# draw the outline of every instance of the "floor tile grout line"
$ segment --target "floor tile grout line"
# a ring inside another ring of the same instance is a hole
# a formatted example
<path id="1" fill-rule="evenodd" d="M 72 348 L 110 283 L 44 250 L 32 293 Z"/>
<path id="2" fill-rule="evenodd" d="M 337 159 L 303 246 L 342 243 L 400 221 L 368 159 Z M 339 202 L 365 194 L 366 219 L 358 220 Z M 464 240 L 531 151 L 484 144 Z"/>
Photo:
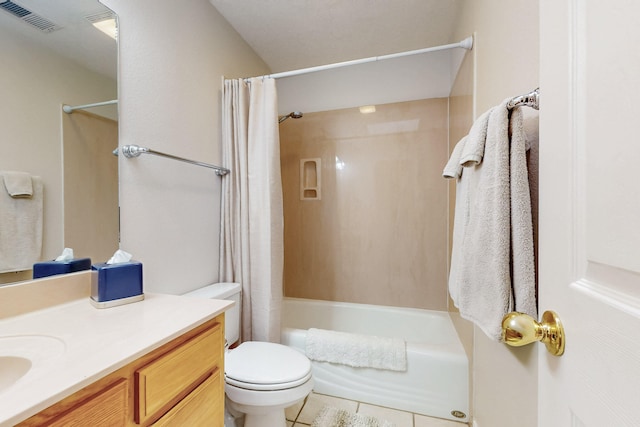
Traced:
<path id="1" fill-rule="evenodd" d="M 312 398 L 311 394 L 305 398 L 301 407 L 297 413 L 294 420 L 286 420 L 292 423 L 290 427 L 310 427 L 310 424 L 303 423 L 299 421 L 300 417 L 303 412 L 305 408 L 310 402 Z M 355 403 L 356 407 L 354 412 L 359 413 L 362 408 L 362 405 L 367 405 L 363 402 L 350 399 L 346 399 L 320 393 L 313 393 L 313 394 L 322 396 L 326 396 L 332 398 Z M 412 412 L 406 411 L 380 406 L 382 408 L 389 409 L 393 411 L 403 412 L 411 414 L 411 422 L 410 420 L 411 427 L 416 427 L 417 422 L 416 418 L 418 414 Z M 461 424 L 461 427 L 470 425 L 468 424 Z M 377 405 L 371 405 L 374 406 L 379 406 Z"/>

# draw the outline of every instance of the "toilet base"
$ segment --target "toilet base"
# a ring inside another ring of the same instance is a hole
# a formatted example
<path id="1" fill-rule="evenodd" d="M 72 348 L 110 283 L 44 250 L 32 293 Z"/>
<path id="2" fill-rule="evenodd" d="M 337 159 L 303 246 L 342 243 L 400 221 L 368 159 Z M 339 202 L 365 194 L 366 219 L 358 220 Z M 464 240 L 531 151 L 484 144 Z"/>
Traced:
<path id="1" fill-rule="evenodd" d="M 230 409 L 228 401 L 228 397 L 225 404 L 224 421 L 224 427 L 244 427 L 244 414 L 239 413 Z"/>
<path id="2" fill-rule="evenodd" d="M 270 391 L 257 391 L 238 388 L 229 384 L 225 384 L 226 398 L 227 407 L 230 413 L 239 413 L 244 414 L 244 427 L 286 427 L 286 423 L 285 408 L 289 407 L 303 400 L 313 389 L 314 382 L 311 377 L 307 382 L 294 388 L 282 390 Z"/>
<path id="3" fill-rule="evenodd" d="M 240 423 L 244 427 L 286 427 L 285 406 L 258 407 L 239 404 L 227 398 L 228 410 L 233 414 L 241 414 L 241 416 L 236 419 L 236 425 Z M 288 403 L 286 406 L 290 406 Z"/>
<path id="4" fill-rule="evenodd" d="M 277 410 L 266 414 L 245 414 L 244 419 L 244 427 L 262 427 L 266 426 L 281 427 L 286 427 L 285 410 Z"/>

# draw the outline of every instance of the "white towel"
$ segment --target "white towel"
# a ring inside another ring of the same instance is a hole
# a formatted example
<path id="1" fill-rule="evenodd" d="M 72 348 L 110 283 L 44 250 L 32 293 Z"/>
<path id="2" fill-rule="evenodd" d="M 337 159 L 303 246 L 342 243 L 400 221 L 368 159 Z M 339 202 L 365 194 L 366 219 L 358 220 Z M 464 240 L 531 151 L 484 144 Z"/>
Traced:
<path id="1" fill-rule="evenodd" d="M 0 187 L 0 273 L 29 270 L 35 262 L 40 260 L 42 245 L 43 219 L 43 184 L 41 178 L 36 176 L 30 177 L 32 188 L 32 197 L 12 197 L 9 192 L 16 189 L 9 190 L 6 186 L 5 172 L 0 172 L 3 177 L 4 189 Z"/>
<path id="2" fill-rule="evenodd" d="M 492 110 L 491 109 L 484 113 L 474 122 L 468 135 L 462 138 L 456 145 L 453 150 L 449 160 L 443 171 L 444 178 L 454 178 L 458 179 L 462 176 L 463 167 L 474 166 L 481 163 L 484 154 L 489 118 Z"/>
<path id="3" fill-rule="evenodd" d="M 13 197 L 31 197 L 33 194 L 32 178 L 30 174 L 25 172 L 5 171 L 2 174 L 5 187 L 9 195 Z"/>
<path id="4" fill-rule="evenodd" d="M 522 113 L 517 109 L 512 111 L 509 121 L 508 99 L 489 111 L 485 141 L 476 141 L 477 136 L 482 138 L 482 132 L 475 132 L 468 135 L 461 161 L 466 163 L 457 184 L 451 268 L 449 279 L 450 294 L 462 317 L 474 322 L 490 337 L 496 340 L 501 339 L 501 322 L 504 315 L 510 311 L 517 310 L 537 317 L 535 279 L 535 272 L 531 204 L 526 155 L 526 137 L 522 124 Z M 479 123 L 478 129 L 483 129 L 483 123 Z"/>
<path id="5" fill-rule="evenodd" d="M 537 319 L 536 276 L 534 244 L 533 219 L 531 189 L 527 160 L 527 136 L 524 129 L 523 114 L 521 108 L 516 108 L 511 112 L 510 123 L 511 142 L 510 147 L 510 179 L 511 223 L 512 273 L 513 305 L 512 310 L 528 314 Z"/>
<path id="6" fill-rule="evenodd" d="M 465 136 L 457 143 L 453 150 L 449 160 L 445 167 L 443 171 L 443 176 L 446 178 L 460 178 L 462 173 L 463 167 L 460 160 L 461 156 L 465 146 L 467 137 Z"/>
<path id="7" fill-rule="evenodd" d="M 460 164 L 466 167 L 480 164 L 484 155 L 488 129 L 489 119 L 493 109 L 490 109 L 481 115 L 473 124 L 469 132 L 466 143 L 460 157 Z"/>
<path id="8" fill-rule="evenodd" d="M 306 355 L 312 360 L 342 364 L 354 367 L 366 367 L 399 371 L 406 371 L 407 367 L 406 352 L 406 345 L 403 339 L 363 335 L 312 328 L 307 331 L 306 342 Z"/>

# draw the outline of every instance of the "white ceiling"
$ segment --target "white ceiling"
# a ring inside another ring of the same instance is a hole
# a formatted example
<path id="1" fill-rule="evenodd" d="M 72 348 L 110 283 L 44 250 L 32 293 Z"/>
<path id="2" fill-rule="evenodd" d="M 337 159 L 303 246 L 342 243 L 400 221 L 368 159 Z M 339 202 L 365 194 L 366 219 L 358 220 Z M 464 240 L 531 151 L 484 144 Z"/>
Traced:
<path id="1" fill-rule="evenodd" d="M 463 0 L 210 0 L 211 4 L 221 13 L 274 72 L 284 71 L 423 48 L 456 42 L 451 38 Z M 47 34 L 37 31 L 5 13 L 0 13 L 0 25 L 6 29 L 12 28 L 23 33 L 27 38 L 46 44 L 52 49 L 72 58 L 101 73 L 116 78 L 116 47 L 115 42 L 94 29 L 84 17 L 107 9 L 96 0 L 13 0 L 18 4 L 31 10 L 60 25 L 63 29 Z"/>
<path id="2" fill-rule="evenodd" d="M 452 36 L 463 0 L 209 0 L 274 72 L 285 71 L 418 49 L 457 42 Z"/>
<path id="3" fill-rule="evenodd" d="M 111 11 L 96 0 L 12 0 L 18 5 L 56 24 L 60 29 L 47 33 L 27 24 L 14 16 L 4 11 L 0 11 L 0 30 L 5 31 L 15 31 L 26 40 L 39 44 L 94 71 L 116 80 L 117 68 L 117 46 L 115 41 L 94 28 L 91 22 L 85 17 Z"/>

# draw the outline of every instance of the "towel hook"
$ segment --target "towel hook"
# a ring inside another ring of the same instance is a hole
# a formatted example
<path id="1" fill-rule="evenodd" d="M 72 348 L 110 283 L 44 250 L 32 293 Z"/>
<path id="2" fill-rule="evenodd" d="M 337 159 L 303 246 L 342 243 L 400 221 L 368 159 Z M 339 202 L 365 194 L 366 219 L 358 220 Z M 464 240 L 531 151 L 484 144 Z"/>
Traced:
<path id="1" fill-rule="evenodd" d="M 560 356 L 564 353 L 565 342 L 564 329 L 557 314 L 552 311 L 545 311 L 542 316 L 541 322 L 537 322 L 534 318 L 526 314 L 517 312 L 511 312 L 504 316 L 502 323 L 502 341 L 508 345 L 517 347 L 526 345 L 534 342 L 539 341 L 545 344 L 548 351 L 555 356 Z"/>

